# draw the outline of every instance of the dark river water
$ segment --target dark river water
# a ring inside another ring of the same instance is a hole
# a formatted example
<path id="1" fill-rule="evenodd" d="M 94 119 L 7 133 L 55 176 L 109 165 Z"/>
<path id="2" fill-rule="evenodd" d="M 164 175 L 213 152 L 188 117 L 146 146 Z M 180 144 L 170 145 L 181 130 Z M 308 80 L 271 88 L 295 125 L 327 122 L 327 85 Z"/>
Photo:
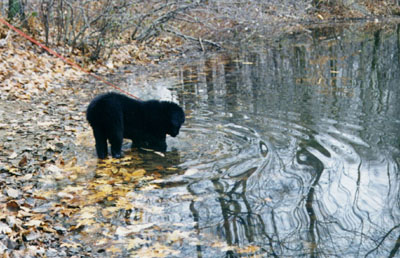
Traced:
<path id="1" fill-rule="evenodd" d="M 347 26 L 338 28 L 313 29 L 308 33 L 291 36 L 281 40 L 272 48 L 261 43 L 250 46 L 244 45 L 240 51 L 194 61 L 192 65 L 182 67 L 178 72 L 179 83 L 175 87 L 180 102 L 190 116 L 181 136 L 173 142 L 179 151 L 182 168 L 189 169 L 186 175 L 169 177 L 176 184 L 158 191 L 169 201 L 162 202 L 166 212 L 158 221 L 182 223 L 186 230 L 193 230 L 201 240 L 200 244 L 181 247 L 190 257 L 294 256 L 327 257 L 337 256 L 354 257 L 366 256 L 375 257 L 400 256 L 398 249 L 400 245 L 400 55 L 399 29 L 370 29 Z M 177 181 L 182 181 L 178 192 L 196 196 L 193 200 L 173 202 Z"/>
<path id="2" fill-rule="evenodd" d="M 174 167 L 149 183 L 158 186 L 146 190 L 132 189 L 127 198 L 135 208 L 129 213 L 115 217 L 111 223 L 119 226 L 117 230 L 107 233 L 114 236 L 126 256 L 141 257 L 140 252 L 146 249 L 168 257 L 398 257 L 400 244 L 400 53 L 399 29 L 395 26 L 379 28 L 345 25 L 333 28 L 319 28 L 278 39 L 272 45 L 261 40 L 249 43 L 245 42 L 237 49 L 213 55 L 194 58 L 173 69 L 170 86 L 171 93 L 185 110 L 187 119 L 178 138 L 168 138 L 168 151 L 164 157 L 150 153 L 142 155 L 142 166 L 148 171 L 163 164 Z M 123 234 L 120 227 L 131 224 L 158 231 L 153 235 Z M 132 247 L 126 244 L 138 239 L 142 239 Z"/>

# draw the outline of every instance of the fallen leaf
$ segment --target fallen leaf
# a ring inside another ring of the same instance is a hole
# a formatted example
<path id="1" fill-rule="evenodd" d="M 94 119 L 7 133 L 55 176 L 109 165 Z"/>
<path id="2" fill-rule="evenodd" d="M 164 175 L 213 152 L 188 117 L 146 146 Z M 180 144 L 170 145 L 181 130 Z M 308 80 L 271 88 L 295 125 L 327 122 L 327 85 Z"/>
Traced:
<path id="1" fill-rule="evenodd" d="M 24 155 L 22 159 L 20 160 L 18 164 L 20 168 L 21 167 L 24 167 L 27 163 L 27 157 Z"/>
<path id="2" fill-rule="evenodd" d="M 185 171 L 184 175 L 186 176 L 190 176 L 195 174 L 199 172 L 199 170 L 195 168 L 189 168 L 189 169 Z"/>
<path id="3" fill-rule="evenodd" d="M 143 169 L 140 169 L 136 170 L 130 175 L 135 178 L 139 178 L 143 176 L 146 172 L 147 171 Z"/>
<path id="4" fill-rule="evenodd" d="M 0 222 L 0 233 L 4 234 L 6 233 L 10 233 L 11 231 L 11 229 L 7 224 Z"/>
<path id="5" fill-rule="evenodd" d="M 115 234 L 119 236 L 126 236 L 130 234 L 137 233 L 145 229 L 152 227 L 155 224 L 153 223 L 145 223 L 147 224 L 142 224 L 125 226 L 121 226 L 116 229 Z"/>
<path id="6" fill-rule="evenodd" d="M 251 245 L 244 248 L 242 248 L 238 250 L 237 249 L 238 253 L 252 253 L 256 252 L 261 248 L 258 246 Z"/>
<path id="7" fill-rule="evenodd" d="M 9 157 L 9 159 L 14 159 L 19 155 L 15 152 L 13 152 Z"/>
<path id="8" fill-rule="evenodd" d="M 144 244 L 150 243 L 150 240 L 147 240 L 139 238 L 135 238 L 133 239 L 129 239 L 127 244 L 127 248 L 128 250 L 131 249 L 136 249 L 141 246 L 146 245 Z"/>
<path id="9" fill-rule="evenodd" d="M 7 206 L 8 210 L 13 211 L 11 212 L 16 212 L 21 209 L 20 208 L 20 207 L 17 202 L 13 201 L 11 201 L 7 203 Z"/>
<path id="10" fill-rule="evenodd" d="M 31 231 L 26 235 L 25 236 L 26 240 L 29 241 L 35 240 L 39 238 L 42 235 L 39 232 L 35 231 L 31 230 L 33 231 Z"/>
<path id="11" fill-rule="evenodd" d="M 33 226 L 37 227 L 41 225 L 43 222 L 44 221 L 38 220 L 32 219 L 34 220 L 31 220 L 25 223 L 24 225 L 27 226 Z"/>
<path id="12" fill-rule="evenodd" d="M 7 195 L 15 199 L 19 197 L 21 193 L 20 191 L 9 187 L 7 187 L 6 190 Z"/>

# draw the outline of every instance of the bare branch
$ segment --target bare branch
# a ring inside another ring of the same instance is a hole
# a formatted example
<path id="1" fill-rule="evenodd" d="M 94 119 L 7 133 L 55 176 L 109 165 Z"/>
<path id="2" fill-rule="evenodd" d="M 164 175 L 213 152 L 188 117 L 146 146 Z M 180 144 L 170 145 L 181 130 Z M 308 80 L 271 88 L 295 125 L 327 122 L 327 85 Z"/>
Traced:
<path id="1" fill-rule="evenodd" d="M 208 44 L 214 47 L 216 47 L 220 49 L 224 48 L 219 44 L 210 40 L 203 39 L 199 37 L 200 38 L 196 38 L 188 35 L 185 35 L 175 30 L 168 26 L 168 27 L 165 28 L 165 32 L 166 31 L 175 35 L 183 38 L 187 40 L 189 40 L 198 41 L 201 46 L 203 51 L 204 51 L 203 42 Z"/>
<path id="2" fill-rule="evenodd" d="M 165 14 L 158 18 L 141 33 L 136 39 L 140 41 L 142 41 L 146 39 L 150 36 L 156 31 L 158 26 L 165 23 L 173 18 L 178 14 L 192 8 L 199 6 L 200 2 L 196 2 L 191 4 L 181 6 Z"/>

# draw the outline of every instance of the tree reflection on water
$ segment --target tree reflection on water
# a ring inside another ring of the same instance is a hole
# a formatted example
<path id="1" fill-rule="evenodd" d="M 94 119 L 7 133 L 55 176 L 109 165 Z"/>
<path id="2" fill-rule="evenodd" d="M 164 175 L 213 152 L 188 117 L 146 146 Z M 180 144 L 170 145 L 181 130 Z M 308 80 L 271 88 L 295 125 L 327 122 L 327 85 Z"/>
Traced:
<path id="1" fill-rule="evenodd" d="M 392 257 L 398 254 L 400 243 L 399 175 L 400 153 L 400 61 L 399 27 L 369 31 L 357 25 L 349 25 L 335 28 L 313 29 L 310 34 L 301 34 L 283 39 L 271 48 L 255 42 L 252 46 L 243 46 L 243 50 L 210 58 L 205 57 L 189 67 L 182 67 L 178 74 L 181 83 L 176 85 L 179 100 L 192 114 L 185 132 L 188 143 L 182 146 L 182 168 L 196 167 L 203 172 L 202 177 L 190 180 L 186 190 L 198 198 L 190 202 L 190 212 L 195 224 L 194 229 L 204 240 L 196 246 L 198 257 L 213 255 L 235 257 L 247 253 L 276 256 L 375 256 Z M 215 252 L 208 241 L 224 241 L 228 247 Z"/>

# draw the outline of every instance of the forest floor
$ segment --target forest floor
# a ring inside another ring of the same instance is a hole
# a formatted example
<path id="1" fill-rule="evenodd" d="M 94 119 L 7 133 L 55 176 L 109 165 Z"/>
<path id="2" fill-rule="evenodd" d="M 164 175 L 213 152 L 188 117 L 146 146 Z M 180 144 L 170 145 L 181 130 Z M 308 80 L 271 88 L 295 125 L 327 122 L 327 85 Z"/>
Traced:
<path id="1" fill-rule="evenodd" d="M 45 206 L 46 198 L 36 192 L 42 185 L 41 180 L 46 175 L 59 173 L 62 168 L 74 161 L 74 156 L 82 154 L 76 153 L 77 132 L 90 132 L 90 128 L 86 121 L 85 114 L 86 107 L 92 98 L 99 93 L 113 90 L 110 86 L 103 84 L 82 71 L 71 67 L 56 57 L 52 56 L 10 30 L 6 26 L 0 25 L 0 206 L 0 254 L 4 257 L 33 257 L 42 256 L 53 257 L 74 256 L 79 257 L 84 253 L 90 257 L 90 252 L 69 245 L 62 241 L 64 232 L 71 230 L 60 224 L 54 218 L 57 208 Z M 150 46 L 129 46 L 119 51 L 115 51 L 107 61 L 86 65 L 85 69 L 95 72 L 105 77 L 120 72 L 120 68 L 126 66 L 137 67 L 129 72 L 136 78 L 135 85 L 163 75 L 151 73 L 163 66 L 175 62 L 189 49 L 200 50 L 199 46 L 195 44 L 185 45 L 182 40 L 169 35 L 161 35 L 157 44 Z M 314 13 L 310 20 L 320 24 L 325 22 L 330 23 L 335 12 L 340 12 L 334 8 L 324 12 Z M 372 21 L 376 23 L 383 19 L 391 19 L 391 16 L 381 16 L 387 12 L 384 5 L 380 5 L 376 8 L 376 18 Z M 285 32 L 295 31 L 304 25 L 291 21 Z M 360 6 L 360 10 L 342 14 L 342 17 L 357 17 L 356 13 L 364 12 Z M 153 60 L 154 52 L 166 53 L 164 60 Z M 95 159 L 94 145 L 89 154 Z M 129 56 L 125 53 L 136 53 Z M 278 22 L 275 26 L 283 26 Z M 52 216 L 48 216 L 51 209 Z"/>

